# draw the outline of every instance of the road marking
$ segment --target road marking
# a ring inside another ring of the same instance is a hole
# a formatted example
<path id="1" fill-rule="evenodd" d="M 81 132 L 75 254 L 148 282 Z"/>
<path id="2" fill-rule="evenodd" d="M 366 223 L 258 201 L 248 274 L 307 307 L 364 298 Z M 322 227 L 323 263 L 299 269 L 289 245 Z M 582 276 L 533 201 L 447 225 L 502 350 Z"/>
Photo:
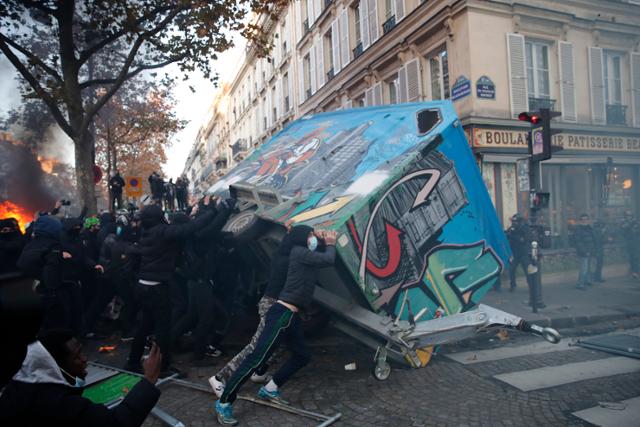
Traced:
<path id="1" fill-rule="evenodd" d="M 520 346 L 506 347 L 501 347 L 493 349 L 446 354 L 446 357 L 465 365 L 506 359 L 537 354 L 541 354 L 560 351 L 574 350 L 580 347 L 574 346 L 570 346 L 571 341 L 564 340 L 557 344 L 553 344 L 545 341 L 538 341 L 534 343 Z"/>
<path id="2" fill-rule="evenodd" d="M 640 336 L 640 328 L 625 330 L 619 330 L 606 334 L 592 336 L 565 338 L 558 344 L 552 344 L 545 341 L 537 341 L 533 343 L 519 346 L 507 346 L 484 350 L 462 352 L 447 354 L 445 356 L 450 359 L 465 365 L 494 361 L 537 354 L 543 354 L 553 352 L 573 350 L 581 348 L 574 343 L 579 339 L 587 339 L 605 335 L 615 335 L 624 334 Z"/>
<path id="3" fill-rule="evenodd" d="M 640 418 L 640 396 L 618 402 L 624 404 L 624 409 L 620 409 L 619 405 L 614 405 L 615 409 L 598 406 L 575 412 L 573 412 L 573 415 L 590 423 L 598 426 L 609 427 L 633 427 L 638 426 L 638 421 Z"/>
<path id="4" fill-rule="evenodd" d="M 565 384 L 598 378 L 640 371 L 640 360 L 623 357 L 612 357 L 585 362 L 581 362 L 508 373 L 497 375 L 493 377 L 515 387 L 523 391 L 529 391 L 557 386 Z"/>

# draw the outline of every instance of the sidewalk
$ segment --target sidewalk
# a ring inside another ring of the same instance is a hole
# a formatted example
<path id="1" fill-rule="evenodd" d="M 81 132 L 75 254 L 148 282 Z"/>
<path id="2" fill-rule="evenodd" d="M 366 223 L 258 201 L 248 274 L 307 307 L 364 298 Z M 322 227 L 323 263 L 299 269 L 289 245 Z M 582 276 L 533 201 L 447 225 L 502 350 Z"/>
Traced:
<path id="1" fill-rule="evenodd" d="M 542 276 L 543 298 L 546 308 L 538 310 L 538 313 L 532 313 L 531 307 L 526 305 L 529 295 L 527 285 L 524 277 L 520 277 L 517 282 L 518 286 L 514 292 L 509 292 L 509 281 L 503 279 L 503 287 L 501 292 L 490 291 L 483 299 L 482 303 L 522 317 L 527 320 L 542 326 L 551 326 L 555 328 L 566 328 L 599 322 L 619 320 L 631 316 L 640 316 L 640 281 L 631 278 L 628 274 L 628 266 L 621 264 L 605 266 L 603 273 L 606 282 L 602 284 L 597 284 L 585 290 L 580 290 L 575 287 L 577 272 L 573 271 L 547 274 Z"/>

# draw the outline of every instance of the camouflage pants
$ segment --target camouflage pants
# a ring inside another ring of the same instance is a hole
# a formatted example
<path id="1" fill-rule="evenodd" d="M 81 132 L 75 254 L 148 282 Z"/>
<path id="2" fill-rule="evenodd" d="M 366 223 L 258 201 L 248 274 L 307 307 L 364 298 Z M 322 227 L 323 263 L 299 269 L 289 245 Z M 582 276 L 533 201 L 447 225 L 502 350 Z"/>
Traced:
<path id="1" fill-rule="evenodd" d="M 276 301 L 275 299 L 265 296 L 258 302 L 258 312 L 260 320 L 257 328 L 249 343 L 230 361 L 216 374 L 218 378 L 226 382 L 237 369 L 246 357 L 254 351 L 257 342 L 265 326 L 265 315 Z"/>

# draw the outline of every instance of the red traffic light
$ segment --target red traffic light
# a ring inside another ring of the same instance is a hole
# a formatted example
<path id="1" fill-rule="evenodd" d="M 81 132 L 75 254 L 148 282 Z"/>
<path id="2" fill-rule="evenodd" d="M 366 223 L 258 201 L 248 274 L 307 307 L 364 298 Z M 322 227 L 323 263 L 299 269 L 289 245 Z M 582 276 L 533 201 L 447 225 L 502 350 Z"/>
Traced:
<path id="1" fill-rule="evenodd" d="M 536 124 L 537 124 L 541 121 L 541 117 L 538 115 L 531 113 L 525 112 L 521 112 L 518 116 L 518 120 L 522 121 L 526 121 L 531 123 L 535 125 Z"/>

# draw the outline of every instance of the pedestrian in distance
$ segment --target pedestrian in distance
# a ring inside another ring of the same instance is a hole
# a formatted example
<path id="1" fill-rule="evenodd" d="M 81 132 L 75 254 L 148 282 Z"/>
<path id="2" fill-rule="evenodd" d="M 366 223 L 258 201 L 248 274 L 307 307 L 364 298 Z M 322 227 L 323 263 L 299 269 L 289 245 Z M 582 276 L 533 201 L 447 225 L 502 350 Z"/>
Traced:
<path id="1" fill-rule="evenodd" d="M 633 214 L 631 210 L 626 210 L 624 213 L 623 220 L 620 228 L 625 247 L 628 257 L 630 274 L 636 279 L 640 279 L 640 259 L 639 261 L 640 253 L 640 224 Z"/>
<path id="2" fill-rule="evenodd" d="M 593 282 L 597 283 L 601 283 L 605 282 L 602 273 L 604 259 L 605 245 L 608 240 L 608 235 L 605 223 L 600 218 L 593 223 L 594 249 L 593 257 L 595 262 L 595 268 L 593 272 Z"/>
<path id="3" fill-rule="evenodd" d="M 111 211 L 115 211 L 117 209 L 123 209 L 122 200 L 122 193 L 125 186 L 125 182 L 117 170 L 111 172 L 110 177 L 108 184 L 109 188 L 110 200 L 111 201 L 110 206 Z"/>
<path id="4" fill-rule="evenodd" d="M 578 281 L 576 285 L 578 289 L 584 290 L 587 286 L 591 285 L 590 270 L 590 257 L 594 254 L 595 246 L 595 240 L 593 230 L 589 220 L 589 215 L 585 213 L 580 215 L 580 221 L 575 228 L 573 236 L 573 244 L 576 249 L 577 256 L 579 261 L 579 270 Z"/>
<path id="5" fill-rule="evenodd" d="M 532 238 L 529 226 L 520 214 L 516 214 L 511 217 L 511 226 L 507 229 L 506 233 L 512 252 L 509 268 L 510 288 L 511 293 L 515 290 L 517 285 L 516 281 L 517 269 L 521 268 L 530 288 L 532 279 L 528 272 L 528 266 L 530 263 L 530 250 Z"/>
<path id="6" fill-rule="evenodd" d="M 322 233 L 326 250 L 318 252 L 319 240 L 312 227 L 298 224 L 291 229 L 291 241 L 292 247 L 289 258 L 286 282 L 276 301 L 266 314 L 264 329 L 257 341 L 254 351 L 248 355 L 229 379 L 220 398 L 215 403 L 215 409 L 218 422 L 223 425 L 234 425 L 238 422 L 233 416 L 232 405 L 240 388 L 249 378 L 269 357 L 286 337 L 291 356 L 273 376 L 271 381 L 259 390 L 258 396 L 263 399 L 283 404 L 287 404 L 281 397 L 279 389 L 300 369 L 308 363 L 311 356 L 304 339 L 300 323 L 299 313 L 311 304 L 317 276 L 317 269 L 333 265 L 336 253 L 335 248 L 337 234 L 333 231 Z"/>

